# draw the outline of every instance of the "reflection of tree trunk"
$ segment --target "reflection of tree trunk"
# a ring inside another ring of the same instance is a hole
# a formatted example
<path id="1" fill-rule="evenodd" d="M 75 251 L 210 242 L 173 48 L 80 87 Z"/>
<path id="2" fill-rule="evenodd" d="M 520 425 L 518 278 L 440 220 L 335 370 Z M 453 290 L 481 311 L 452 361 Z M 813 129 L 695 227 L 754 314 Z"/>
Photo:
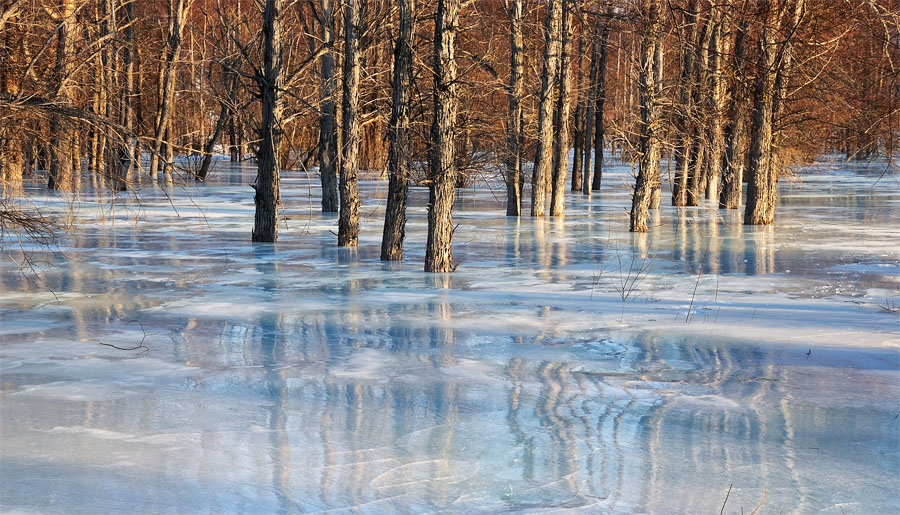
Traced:
<path id="1" fill-rule="evenodd" d="M 563 0 L 549 0 L 545 27 L 546 37 L 538 119 L 538 132 L 537 147 L 532 178 L 532 197 L 531 216 L 543 216 L 545 202 L 547 178 L 552 166 L 553 128 L 553 113 L 556 98 L 554 94 L 557 82 L 558 61 L 560 50 L 562 7 Z"/>
<path id="2" fill-rule="evenodd" d="M 254 198 L 256 210 L 252 241 L 257 242 L 275 242 L 277 238 L 277 211 L 280 200 L 280 162 L 278 151 L 282 134 L 281 124 L 282 112 L 281 90 L 284 78 L 280 72 L 282 67 L 282 20 L 283 0 L 266 0 L 263 16 L 263 77 L 259 82 L 262 101 L 259 149 L 257 154 L 258 168 Z"/>
<path id="3" fill-rule="evenodd" d="M 524 69 L 523 14 L 524 0 L 513 0 L 508 7 L 510 23 L 510 83 L 508 97 L 507 159 L 505 164 L 507 173 L 506 179 L 507 189 L 507 216 L 519 216 L 521 212 L 522 158 L 522 129 L 523 113 L 521 102 L 524 91 Z"/>
<path id="4" fill-rule="evenodd" d="M 554 157 L 552 163 L 551 197 L 550 216 L 560 216 L 564 213 L 568 163 L 570 103 L 571 77 L 571 51 L 573 31 L 572 15 L 571 11 L 573 6 L 571 0 L 562 0 L 563 11 L 561 37 L 561 54 L 558 62 L 559 70 L 557 74 L 559 82 L 557 90 L 557 103 L 555 111 L 555 130 Z"/>
<path id="5" fill-rule="evenodd" d="M 640 152 L 639 168 L 635 183 L 630 216 L 630 232 L 644 232 L 648 230 L 647 222 L 655 178 L 659 172 L 659 152 L 656 132 L 658 115 L 657 99 L 658 89 L 657 80 L 659 35 L 658 6 L 656 0 L 643 0 L 643 12 L 647 22 L 641 41 L 640 95 L 641 107 L 640 138 L 639 144 Z"/>
<path id="6" fill-rule="evenodd" d="M 434 119 L 431 134 L 433 151 L 431 161 L 429 183 L 430 197 L 428 213 L 428 231 L 425 264 L 425 272 L 449 272 L 451 267 L 452 207 L 455 195 L 454 185 L 456 173 L 454 161 L 455 153 L 455 141 L 454 134 L 457 112 L 457 68 L 455 60 L 455 43 L 460 0 L 439 0 L 436 15 L 434 42 Z"/>
<path id="7" fill-rule="evenodd" d="M 415 0 L 401 0 L 399 11 L 399 33 L 394 50 L 393 91 L 391 118 L 389 128 L 390 143 L 388 164 L 390 175 L 381 253 L 381 259 L 387 261 L 398 260 L 402 258 L 405 231 L 408 182 L 410 175 L 409 103 L 412 76 L 414 23 L 415 15 Z"/>
<path id="8" fill-rule="evenodd" d="M 73 190 L 75 177 L 80 171 L 80 152 L 78 136 L 71 122 L 58 113 L 50 118 L 50 161 L 48 183 L 48 190 Z M 71 85 L 71 74 L 74 67 L 74 58 L 75 40 L 77 33 L 76 4 L 75 0 L 63 0 L 57 33 L 57 51 L 54 75 L 57 102 L 64 105 L 71 105 L 73 101 L 74 89 Z"/>
<path id="9" fill-rule="evenodd" d="M 319 125 L 320 132 L 319 149 L 319 168 L 322 190 L 322 212 L 339 212 L 339 202 L 336 172 L 338 165 L 338 141 L 336 105 L 335 98 L 337 80 L 335 76 L 335 53 L 329 48 L 321 57 L 321 113 Z M 321 0 L 321 7 L 322 43 L 326 45 L 333 45 L 335 40 L 334 0 Z"/>
<path id="10" fill-rule="evenodd" d="M 343 149 L 340 167 L 340 209 L 338 229 L 338 246 L 357 247 L 359 230 L 359 202 L 357 181 L 358 173 L 358 161 L 360 142 L 360 129 L 358 108 L 359 104 L 359 87 L 361 68 L 361 56 L 359 50 L 359 34 L 361 21 L 359 0 L 348 0 L 345 5 L 343 87 L 342 111 L 343 137 Z"/>

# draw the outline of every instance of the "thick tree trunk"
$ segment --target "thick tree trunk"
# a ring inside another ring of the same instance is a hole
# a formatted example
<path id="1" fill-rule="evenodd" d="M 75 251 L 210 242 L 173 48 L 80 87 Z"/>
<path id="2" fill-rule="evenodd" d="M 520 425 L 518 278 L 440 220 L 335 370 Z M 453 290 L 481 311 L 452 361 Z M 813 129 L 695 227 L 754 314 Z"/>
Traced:
<path id="1" fill-rule="evenodd" d="M 532 195 L 531 216 L 544 216 L 546 187 L 552 164 L 554 106 L 556 102 L 555 92 L 558 79 L 558 64 L 561 42 L 563 0 L 549 0 L 545 27 L 546 37 L 538 118 L 538 134 L 536 154 L 532 178 Z"/>
<path id="2" fill-rule="evenodd" d="M 455 195 L 454 184 L 456 179 L 455 156 L 455 131 L 457 111 L 457 66 L 455 60 L 455 40 L 459 22 L 460 0 L 438 0 L 435 24 L 434 47 L 434 119 L 431 132 L 433 152 L 430 165 L 429 181 L 430 199 L 428 209 L 428 230 L 424 271 L 429 272 L 449 272 L 451 268 L 451 242 L 453 233 L 452 218 L 452 207 Z"/>
<path id="3" fill-rule="evenodd" d="M 598 68 L 600 57 L 600 26 L 602 22 L 598 21 L 597 31 L 591 36 L 591 52 L 585 108 L 582 131 L 583 137 L 583 147 L 582 172 L 580 176 L 582 183 L 578 189 L 586 196 L 590 196 L 591 177 L 593 150 L 592 144 L 593 140 L 594 114 L 596 109 L 597 95 Z"/>
<path id="4" fill-rule="evenodd" d="M 711 144 L 708 128 L 712 121 L 712 112 L 711 101 L 713 96 L 710 69 L 710 45 L 715 27 L 712 19 L 706 19 L 701 33 L 697 58 L 694 67 L 694 84 L 692 104 L 695 110 L 693 129 L 694 148 L 692 152 L 692 158 L 688 188 L 687 203 L 691 206 L 697 206 L 705 190 L 708 173 Z"/>
<path id="5" fill-rule="evenodd" d="M 338 161 L 339 157 L 338 146 L 337 118 L 335 97 L 337 85 L 337 79 L 335 75 L 335 52 L 329 49 L 321 56 L 321 113 L 319 121 L 319 169 L 322 191 L 321 203 L 323 212 L 338 212 L 340 207 L 337 180 Z M 335 5 L 335 0 L 321 0 L 322 43 L 326 45 L 333 45 L 335 41 L 334 15 Z"/>
<path id="6" fill-rule="evenodd" d="M 562 0 L 563 8 L 561 54 L 558 61 L 559 69 L 558 75 L 559 82 L 556 111 L 556 129 L 554 149 L 555 155 L 553 161 L 550 216 L 561 216 L 565 208 L 565 198 L 568 168 L 570 108 L 571 76 L 571 52 L 573 31 L 572 14 L 573 0 Z"/>
<path id="7" fill-rule="evenodd" d="M 522 166 L 523 162 L 522 151 L 522 130 L 523 112 L 521 103 L 524 92 L 524 65 L 523 16 L 524 0 L 512 0 L 508 7 L 508 11 L 510 22 L 510 82 L 508 91 L 507 156 L 505 164 L 506 173 L 507 201 L 506 216 L 519 216 L 521 212 L 521 204 Z"/>
<path id="8" fill-rule="evenodd" d="M 277 242 L 278 230 L 277 212 L 280 201 L 280 168 L 279 149 L 282 133 L 281 125 L 283 76 L 281 72 L 282 64 L 282 32 L 283 0 L 266 0 L 263 16 L 263 62 L 262 79 L 259 83 L 262 103 L 259 148 L 257 156 L 258 172 L 255 187 L 255 221 L 252 237 L 253 242 Z"/>
<path id="9" fill-rule="evenodd" d="M 659 16 L 657 0 L 643 0 L 643 12 L 646 22 L 641 40 L 641 66 L 639 80 L 640 99 L 641 105 L 640 137 L 639 142 L 640 156 L 638 172 L 635 183 L 630 216 L 630 232 L 647 232 L 649 212 L 655 182 L 659 172 L 659 152 L 657 138 L 658 113 L 657 98 L 658 94 L 659 42 Z"/>
<path id="10" fill-rule="evenodd" d="M 747 17 L 743 17 L 738 24 L 732 52 L 733 58 L 730 75 L 732 76 L 729 94 L 730 105 L 728 122 L 725 128 L 725 161 L 720 190 L 719 207 L 725 209 L 739 209 L 741 202 L 743 178 L 747 157 L 746 151 L 747 139 L 747 120 L 750 114 L 750 107 L 746 99 L 747 93 L 746 89 L 739 78 L 740 73 L 744 69 L 747 50 L 745 42 L 748 23 Z"/>
<path id="11" fill-rule="evenodd" d="M 359 39 L 361 27 L 360 2 L 366 0 L 347 0 L 345 5 L 343 87 L 342 112 L 343 151 L 340 166 L 340 209 L 338 229 L 338 246 L 354 247 L 358 245 L 359 224 L 358 169 L 358 161 L 360 141 L 359 104 L 359 88 L 361 68 L 361 55 L 359 49 Z"/>
<path id="12" fill-rule="evenodd" d="M 608 52 L 611 17 L 611 9 L 608 9 L 606 18 L 602 18 L 604 26 L 600 29 L 599 52 L 599 57 L 595 95 L 593 129 L 594 127 L 594 163 L 593 176 L 591 182 L 591 191 L 599 191 L 602 184 L 602 170 L 604 151 L 604 127 L 603 123 L 606 95 L 606 83 Z"/>
<path id="13" fill-rule="evenodd" d="M 394 62 L 391 118 L 388 129 L 390 141 L 388 164 L 389 174 L 389 184 L 380 260 L 391 261 L 402 259 L 405 233 L 407 199 L 410 168 L 409 103 L 411 97 L 415 12 L 415 0 L 400 0 L 398 36 L 394 49 Z"/>
<path id="14" fill-rule="evenodd" d="M 80 149 L 78 135 L 71 123 L 61 115 L 55 113 L 50 120 L 50 161 L 48 181 L 48 190 L 73 190 L 75 183 L 75 175 L 80 173 Z M 54 76 L 57 103 L 65 105 L 72 105 L 74 93 L 70 75 L 74 66 L 73 57 L 77 32 L 76 5 L 75 0 L 64 0 L 61 7 L 59 27 L 57 33 L 57 51 Z"/>
<path id="15" fill-rule="evenodd" d="M 169 15 L 166 46 L 164 58 L 160 72 L 159 97 L 154 134 L 151 151 L 150 172 L 151 176 L 159 171 L 171 174 L 171 159 L 173 152 L 171 142 L 165 135 L 170 129 L 170 113 L 173 108 L 177 65 L 180 58 L 180 52 L 182 44 L 182 34 L 187 11 L 192 0 L 169 0 Z"/>
<path id="16" fill-rule="evenodd" d="M 775 6 L 769 4 L 761 36 L 757 65 L 757 77 L 754 85 L 753 98 L 753 113 L 750 134 L 747 198 L 744 216 L 744 225 L 767 225 L 774 222 L 775 186 L 774 169 L 771 165 L 772 151 L 772 136 L 773 102 L 776 72 L 772 69 L 776 62 L 776 28 L 774 24 L 777 19 Z"/>

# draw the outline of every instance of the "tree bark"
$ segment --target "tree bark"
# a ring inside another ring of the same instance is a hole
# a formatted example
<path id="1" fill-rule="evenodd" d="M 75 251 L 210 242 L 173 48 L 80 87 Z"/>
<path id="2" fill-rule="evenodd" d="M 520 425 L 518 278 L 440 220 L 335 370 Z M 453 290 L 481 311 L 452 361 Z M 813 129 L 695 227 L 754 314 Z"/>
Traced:
<path id="1" fill-rule="evenodd" d="M 584 31 L 580 31 L 578 39 L 578 57 L 575 67 L 575 76 L 576 108 L 573 117 L 573 160 L 572 164 L 571 191 L 580 191 L 582 184 L 582 175 L 585 137 L 584 126 L 585 113 L 587 109 L 587 96 L 584 88 L 582 67 L 583 55 L 585 50 L 584 45 L 585 36 Z M 573 8 L 578 9 L 577 3 Z"/>
<path id="2" fill-rule="evenodd" d="M 410 173 L 410 162 L 409 105 L 411 94 L 414 37 L 415 29 L 415 0 L 400 0 L 398 36 L 394 49 L 394 62 L 391 118 L 388 129 L 390 142 L 388 164 L 390 175 L 380 260 L 391 261 L 402 259 L 405 233 L 407 198 Z"/>
<path id="3" fill-rule="evenodd" d="M 320 59 L 321 67 L 321 113 L 319 121 L 320 136 L 319 145 L 319 169 L 322 191 L 321 207 L 323 212 L 338 212 L 340 207 L 337 176 L 339 154 L 338 151 L 339 145 L 335 96 L 337 87 L 337 79 L 335 75 L 335 52 L 328 48 Z M 326 45 L 334 45 L 335 37 L 334 0 L 321 0 L 322 43 Z"/>
<path id="4" fill-rule="evenodd" d="M 556 155 L 553 161 L 550 216 L 561 216 L 565 208 L 565 197 L 568 168 L 569 132 L 570 114 L 571 70 L 571 52 L 573 31 L 572 14 L 572 0 L 562 0 L 563 13 L 562 17 L 561 44 L 561 55 L 558 61 L 559 69 L 558 75 L 559 82 L 556 111 L 556 129 L 554 149 Z"/>
<path id="5" fill-rule="evenodd" d="M 153 175 L 160 171 L 171 175 L 171 158 L 173 154 L 171 143 L 165 135 L 170 128 L 170 112 L 173 108 L 175 85 L 175 74 L 181 51 L 183 27 L 188 9 L 192 0 L 169 0 L 169 15 L 165 55 L 160 74 L 159 97 L 153 143 L 152 141 L 150 168 L 149 173 Z M 165 143 L 165 156 L 162 149 Z M 159 161 L 163 157 L 163 163 Z"/>
<path id="6" fill-rule="evenodd" d="M 604 130 L 603 119 L 606 96 L 606 84 L 609 38 L 612 12 L 609 6 L 605 17 L 601 17 L 603 25 L 600 29 L 599 48 L 599 59 L 597 70 L 597 78 L 594 96 L 594 118 L 593 122 L 594 136 L 593 146 L 594 150 L 594 163 L 593 176 L 591 180 L 591 191 L 599 191 L 602 183 L 602 170 L 604 151 Z"/>
<path id="7" fill-rule="evenodd" d="M 639 166 L 634 188 L 630 218 L 630 232 L 647 232 L 649 212 L 654 186 L 659 166 L 659 151 L 656 132 L 658 123 L 658 96 L 659 40 L 659 16 L 657 0 L 643 0 L 642 13 L 646 20 L 641 41 L 641 65 L 639 79 L 639 88 L 641 109 L 640 134 L 639 145 L 640 153 Z"/>
<path id="8" fill-rule="evenodd" d="M 69 121 L 59 114 L 53 114 L 50 120 L 50 163 L 48 181 L 48 190 L 72 190 L 75 183 L 75 175 L 80 173 L 80 148 L 77 134 Z M 74 93 L 70 76 L 74 67 L 73 57 L 77 32 L 76 5 L 75 0 L 64 0 L 59 17 L 59 27 L 57 33 L 57 53 L 53 77 L 55 82 L 56 102 L 65 105 L 72 105 Z"/>
<path id="9" fill-rule="evenodd" d="M 434 109 L 434 119 L 431 132 L 432 142 L 432 153 L 429 182 L 428 230 L 424 271 L 429 272 L 447 272 L 451 271 L 452 209 L 455 195 L 454 184 L 456 179 L 455 156 L 455 131 L 457 111 L 457 66 L 455 60 L 455 41 L 459 20 L 460 0 L 438 0 L 434 39 L 434 83 L 433 87 Z"/>
<path id="10" fill-rule="evenodd" d="M 697 40 L 699 25 L 697 18 L 699 0 L 692 0 L 684 13 L 683 27 L 684 31 L 681 42 L 682 62 L 679 89 L 679 95 L 675 125 L 677 142 L 674 149 L 675 159 L 675 174 L 672 186 L 672 206 L 683 206 L 692 205 L 689 200 L 689 179 L 694 147 L 694 111 L 693 106 L 695 86 L 695 68 Z"/>
<path id="11" fill-rule="evenodd" d="M 711 102 L 712 112 L 709 127 L 708 137 L 711 144 L 705 194 L 708 200 L 719 200 L 719 180 L 723 173 L 725 161 L 725 149 L 724 114 L 726 94 L 725 87 L 725 77 L 723 65 L 725 50 L 723 38 L 723 28 L 724 22 L 721 18 L 721 13 L 717 13 L 718 17 L 711 42 Z"/>
<path id="12" fill-rule="evenodd" d="M 278 234 L 277 212 L 280 201 L 280 170 L 279 147 L 282 135 L 282 100 L 283 76 L 281 72 L 282 64 L 282 30 L 283 0 L 266 0 L 263 16 L 263 65 L 262 76 L 259 82 L 262 101 L 259 150 L 257 155 L 258 171 L 255 187 L 255 221 L 252 237 L 253 242 L 276 242 Z"/>
<path id="13" fill-rule="evenodd" d="M 361 57 L 359 49 L 359 32 L 361 28 L 360 0 L 347 0 L 345 4 L 342 117 L 343 149 L 340 167 L 340 208 L 337 245 L 353 247 L 358 245 L 359 224 L 358 169 L 358 161 L 360 141 L 359 104 L 359 88 L 361 69 Z"/>
<path id="14" fill-rule="evenodd" d="M 124 129 L 123 140 L 119 145 L 117 154 L 118 164 L 114 187 L 115 191 L 126 191 L 128 182 L 136 167 L 135 161 L 137 157 L 135 152 L 134 135 L 134 97 L 135 91 L 134 48 L 134 24 L 135 20 L 134 7 L 134 0 L 125 0 L 123 7 L 124 38 L 122 52 L 122 62 L 123 84 L 121 96 L 121 109 L 120 122 Z"/>
<path id="15" fill-rule="evenodd" d="M 521 103 L 524 92 L 524 53 L 523 30 L 523 14 L 524 0 L 512 0 L 508 6 L 508 12 L 510 23 L 510 82 L 508 91 L 507 156 L 505 164 L 506 174 L 507 197 L 506 216 L 519 216 L 521 212 L 521 194 L 523 157 L 522 152 L 522 130 L 523 112 Z"/>
<path id="16" fill-rule="evenodd" d="M 729 117 L 725 130 L 725 162 L 720 190 L 719 207 L 725 209 L 739 209 L 741 202 L 744 171 L 746 167 L 747 157 L 746 149 L 747 141 L 747 120 L 750 114 L 750 106 L 745 98 L 748 94 L 740 78 L 742 71 L 745 67 L 745 62 L 747 51 L 745 42 L 748 25 L 747 17 L 742 17 L 737 24 L 732 56 L 733 55 L 729 93 L 730 108 Z"/>
<path id="17" fill-rule="evenodd" d="M 547 8 L 547 14 L 545 26 L 546 39 L 542 77 L 542 83 L 538 116 L 538 136 L 536 153 L 532 178 L 532 195 L 531 216 L 544 216 L 547 179 L 552 166 L 553 128 L 554 106 L 556 102 L 555 92 L 558 78 L 558 61 L 560 52 L 562 24 L 562 0 L 549 0 Z"/>

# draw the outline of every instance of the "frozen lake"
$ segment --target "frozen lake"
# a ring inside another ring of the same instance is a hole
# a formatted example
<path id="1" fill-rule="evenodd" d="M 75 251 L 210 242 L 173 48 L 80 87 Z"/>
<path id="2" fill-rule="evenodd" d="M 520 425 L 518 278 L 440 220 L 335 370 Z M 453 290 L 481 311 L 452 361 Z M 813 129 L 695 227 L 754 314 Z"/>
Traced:
<path id="1" fill-rule="evenodd" d="M 453 275 L 423 274 L 427 189 L 413 187 L 404 262 L 392 264 L 378 262 L 386 180 L 363 180 L 360 248 L 336 249 L 336 216 L 319 215 L 317 178 L 294 172 L 282 176 L 286 223 L 277 245 L 251 245 L 253 168 L 220 164 L 208 183 L 163 189 L 150 185 L 115 204 L 87 194 L 70 205 L 33 187 L 34 205 L 74 220 L 71 230 L 50 253 L 33 248 L 40 279 L 3 259 L 0 279 L 0 507 L 4 512 L 85 513 L 503 512 L 716 513 L 749 513 L 762 503 L 761 513 L 899 513 L 900 505 L 900 321 L 891 308 L 900 305 L 900 189 L 897 172 L 877 163 L 865 166 L 823 164 L 783 183 L 775 227 L 744 227 L 739 214 L 707 206 L 678 209 L 664 205 L 646 236 L 627 233 L 631 178 L 628 166 L 607 167 L 603 192 L 588 199 L 570 192 L 564 220 L 504 217 L 502 185 L 484 182 L 458 192 Z"/>

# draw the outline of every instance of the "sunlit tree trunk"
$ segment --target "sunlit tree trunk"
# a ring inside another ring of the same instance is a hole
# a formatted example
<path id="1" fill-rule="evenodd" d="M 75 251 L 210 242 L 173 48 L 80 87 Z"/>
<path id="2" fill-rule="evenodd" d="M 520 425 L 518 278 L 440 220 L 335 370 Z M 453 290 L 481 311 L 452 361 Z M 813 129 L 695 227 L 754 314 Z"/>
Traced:
<path id="1" fill-rule="evenodd" d="M 746 42 L 748 23 L 747 17 L 742 17 L 737 24 L 732 54 L 733 58 L 730 72 L 731 78 L 731 84 L 729 90 L 729 115 L 725 129 L 725 160 L 719 196 L 719 207 L 726 209 L 739 209 L 741 202 L 743 177 L 747 158 L 746 153 L 748 122 L 751 107 L 746 99 L 747 92 L 740 79 L 740 75 L 745 67 L 745 61 L 747 53 Z"/>
<path id="2" fill-rule="evenodd" d="M 72 190 L 75 183 L 75 175 L 80 172 L 80 146 L 77 132 L 70 122 L 61 114 L 53 114 L 50 120 L 50 161 L 48 181 L 48 190 Z M 77 37 L 76 0 L 63 0 L 58 18 L 57 41 L 56 49 L 57 53 L 53 77 L 55 82 L 56 102 L 65 105 L 72 105 L 74 92 L 71 74 L 74 68 L 74 60 L 75 38 Z"/>
<path id="3" fill-rule="evenodd" d="M 340 207 L 337 182 L 338 158 L 339 160 L 336 103 L 335 98 L 337 87 L 337 78 L 335 72 L 335 52 L 328 48 L 323 54 L 320 60 L 321 66 L 321 112 L 319 120 L 320 137 L 319 142 L 319 169 L 322 191 L 321 203 L 323 212 L 338 212 Z M 326 45 L 334 45 L 335 39 L 335 0 L 321 0 L 321 13 L 322 43 Z"/>
<path id="4" fill-rule="evenodd" d="M 398 36 L 394 48 L 394 63 L 391 119 L 389 125 L 389 135 L 390 141 L 388 165 L 390 174 L 381 253 L 381 260 L 390 261 L 402 259 L 405 233 L 407 198 L 410 173 L 410 159 L 409 110 L 412 77 L 415 12 L 415 0 L 400 0 Z"/>
<path id="5" fill-rule="evenodd" d="M 693 121 L 694 111 L 693 106 L 695 83 L 695 63 L 697 51 L 696 45 L 699 26 L 697 15 L 699 0 L 691 0 L 687 8 L 684 12 L 682 42 L 681 46 L 682 58 L 678 103 L 675 107 L 677 114 L 675 124 L 677 142 L 674 149 L 675 159 L 675 172 L 672 187 L 672 206 L 685 206 L 690 205 L 688 193 L 689 189 L 689 178 L 694 147 Z"/>
<path id="6" fill-rule="evenodd" d="M 563 0 L 549 0 L 547 8 L 547 14 L 545 26 L 545 46 L 541 90 L 539 103 L 537 148 L 532 177 L 532 195 L 531 216 L 544 216 L 544 212 L 547 180 L 552 168 L 553 140 L 553 127 L 554 107 L 556 103 L 556 97 L 555 93 L 558 80 L 558 63 L 561 41 Z"/>
<path id="7" fill-rule="evenodd" d="M 597 76 L 594 95 L 594 118 L 593 122 L 594 138 L 593 144 L 594 150 L 594 160 L 593 175 L 590 190 L 595 191 L 600 190 L 602 183 L 602 170 L 604 151 L 604 126 L 603 121 L 607 91 L 607 68 L 609 39 L 611 20 L 611 8 L 607 8 L 606 16 L 601 18 L 603 26 L 599 30 L 599 59 L 597 67 Z"/>
<path id="8" fill-rule="evenodd" d="M 640 153 L 639 166 L 634 188 L 630 218 L 630 232 L 645 232 L 649 229 L 647 223 L 653 190 L 659 167 L 659 152 L 656 132 L 658 119 L 657 79 L 659 34 L 659 16 L 657 0 L 643 0 L 642 13 L 645 19 L 641 40 L 641 64 L 639 80 L 639 88 L 641 109 L 639 149 Z"/>
<path id="9" fill-rule="evenodd" d="M 345 4 L 344 34 L 343 97 L 342 102 L 343 146 L 340 167 L 340 209 L 338 229 L 338 246 L 356 247 L 358 243 L 359 226 L 358 167 L 360 140 L 359 107 L 359 88 L 361 68 L 361 57 L 359 49 L 359 33 L 361 29 L 360 0 L 347 0 Z"/>
<path id="10" fill-rule="evenodd" d="M 747 199 L 744 216 L 744 225 L 768 225 L 774 222 L 774 210 L 770 205 L 776 203 L 775 192 L 776 186 L 771 165 L 772 153 L 772 131 L 773 105 L 776 73 L 774 69 L 777 55 L 776 40 L 778 14 L 776 6 L 769 1 L 765 1 L 766 9 L 760 38 L 756 77 L 753 93 L 753 111 L 750 132 L 748 178 L 747 187 Z"/>
<path id="11" fill-rule="evenodd" d="M 712 117 L 709 126 L 708 136 L 710 143 L 710 153 L 705 195 L 708 200 L 719 200 L 719 180 L 722 175 L 725 161 L 725 151 L 724 114 L 726 93 L 725 88 L 725 78 L 723 64 L 725 53 L 723 27 L 724 23 L 719 14 L 711 43 L 711 61 L 710 65 L 711 81 L 711 99 Z"/>
<path id="12" fill-rule="evenodd" d="M 583 30 L 579 32 L 577 52 L 578 56 L 575 66 L 575 77 L 576 107 L 573 117 L 573 154 L 571 184 L 571 191 L 580 191 L 582 184 L 582 175 L 585 137 L 584 126 L 585 113 L 587 109 L 587 96 L 583 85 L 584 80 L 582 68 L 583 55 L 585 51 L 585 35 Z M 579 9 L 577 3 L 574 8 Z"/>
<path id="13" fill-rule="evenodd" d="M 455 59 L 455 40 L 459 22 L 460 0 L 438 0 L 434 39 L 434 83 L 433 87 L 434 117 L 431 133 L 432 143 L 432 153 L 429 175 L 428 233 L 426 247 L 425 272 L 448 272 L 451 268 L 451 242 L 453 233 L 452 218 L 452 207 L 455 195 L 454 184 L 456 179 L 454 134 L 457 112 L 457 67 Z"/>
<path id="14" fill-rule="evenodd" d="M 282 63 L 282 32 L 283 0 L 266 0 L 263 16 L 263 67 L 261 80 L 259 80 L 262 118 L 260 125 L 257 176 L 255 187 L 255 221 L 252 237 L 253 242 L 276 242 L 278 234 L 277 212 L 280 202 L 280 161 L 278 152 L 282 134 L 282 90 L 283 86 Z"/>
<path id="15" fill-rule="evenodd" d="M 561 37 L 561 54 L 558 61 L 559 71 L 559 85 L 557 89 L 557 101 L 555 117 L 556 121 L 556 129 L 552 175 L 550 216 L 561 216 L 565 208 L 565 197 L 568 167 L 571 80 L 571 52 L 573 31 L 572 14 L 572 0 L 562 0 L 563 11 Z"/>
<path id="16" fill-rule="evenodd" d="M 150 174 L 155 174 L 160 171 L 171 175 L 171 158 L 173 154 L 170 138 L 165 135 L 171 131 L 170 115 L 173 108 L 177 67 L 181 52 L 183 31 L 185 19 L 192 0 L 168 0 L 169 11 L 167 35 L 164 58 L 160 72 L 158 105 L 156 114 L 154 136 L 151 149 Z"/>
<path id="17" fill-rule="evenodd" d="M 121 97 L 121 124 L 125 133 L 118 149 L 118 168 L 114 186 L 117 191 L 125 191 L 129 180 L 136 167 L 136 158 L 134 140 L 134 120 L 135 69 L 134 62 L 134 47 L 135 43 L 134 30 L 135 15 L 134 10 L 134 0 L 125 0 L 123 7 L 123 15 L 122 22 L 123 26 L 122 71 L 123 75 Z"/>
<path id="18" fill-rule="evenodd" d="M 521 103 L 524 92 L 524 65 L 523 14 L 524 0 L 512 0 L 507 7 L 510 24 L 510 82 L 508 92 L 507 145 L 507 157 L 505 165 L 506 173 L 507 199 L 506 216 L 519 216 L 521 212 L 521 205 L 522 167 L 523 161 L 522 150 L 522 132 L 523 112 Z"/>

